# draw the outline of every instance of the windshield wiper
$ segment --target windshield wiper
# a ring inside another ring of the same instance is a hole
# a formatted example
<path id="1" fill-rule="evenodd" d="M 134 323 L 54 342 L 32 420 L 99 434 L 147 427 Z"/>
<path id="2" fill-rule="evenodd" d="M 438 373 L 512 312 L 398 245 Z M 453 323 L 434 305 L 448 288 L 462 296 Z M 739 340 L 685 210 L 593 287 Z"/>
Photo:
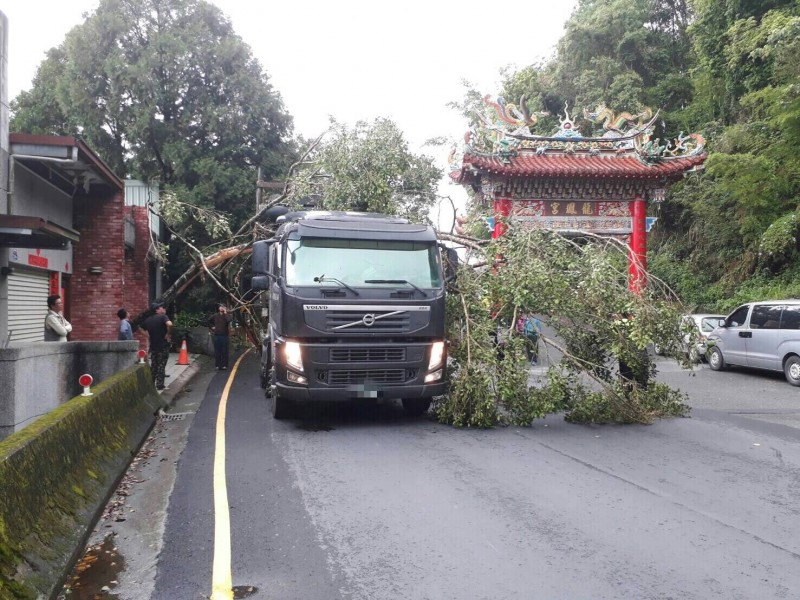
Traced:
<path id="1" fill-rule="evenodd" d="M 356 295 L 360 295 L 359 292 L 347 284 L 334 277 L 326 277 L 324 274 L 314 278 L 313 281 L 315 282 L 322 283 L 327 281 L 331 281 L 339 284 L 352 292 Z"/>
<path id="2" fill-rule="evenodd" d="M 416 285 L 409 281 L 404 279 L 372 279 L 370 280 L 365 280 L 365 283 L 376 284 L 405 284 L 409 285 L 426 297 L 429 295 L 423 290 Z"/>

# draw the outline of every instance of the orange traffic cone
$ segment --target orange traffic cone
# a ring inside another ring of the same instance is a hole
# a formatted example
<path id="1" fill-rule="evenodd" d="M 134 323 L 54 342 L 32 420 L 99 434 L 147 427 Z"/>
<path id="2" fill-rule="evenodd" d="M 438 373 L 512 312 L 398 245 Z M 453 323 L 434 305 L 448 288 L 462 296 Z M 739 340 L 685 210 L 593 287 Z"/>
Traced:
<path id="1" fill-rule="evenodd" d="M 187 347 L 186 340 L 184 339 L 181 346 L 178 359 L 176 363 L 178 365 L 190 365 L 189 360 Z"/>

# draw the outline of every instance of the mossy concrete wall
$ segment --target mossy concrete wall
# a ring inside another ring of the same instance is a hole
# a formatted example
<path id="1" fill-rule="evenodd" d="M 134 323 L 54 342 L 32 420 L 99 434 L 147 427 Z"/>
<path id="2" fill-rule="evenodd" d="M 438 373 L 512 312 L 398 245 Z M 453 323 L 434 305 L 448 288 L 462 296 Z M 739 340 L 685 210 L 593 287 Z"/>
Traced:
<path id="1" fill-rule="evenodd" d="M 166 406 L 153 386 L 148 365 L 136 365 L 92 387 L 93 396 L 77 396 L 26 427 L 0 442 L 0 600 L 49 598 L 58 589 L 116 484 L 155 422 L 157 410 Z"/>
<path id="2" fill-rule="evenodd" d="M 79 342 L 53 343 L 40 342 L 21 344 L 14 347 L 0 350 L 0 440 L 15 431 L 19 431 L 82 391 L 78 383 L 78 377 L 86 372 L 93 376 L 95 384 L 135 364 L 138 347 L 137 341 Z"/>

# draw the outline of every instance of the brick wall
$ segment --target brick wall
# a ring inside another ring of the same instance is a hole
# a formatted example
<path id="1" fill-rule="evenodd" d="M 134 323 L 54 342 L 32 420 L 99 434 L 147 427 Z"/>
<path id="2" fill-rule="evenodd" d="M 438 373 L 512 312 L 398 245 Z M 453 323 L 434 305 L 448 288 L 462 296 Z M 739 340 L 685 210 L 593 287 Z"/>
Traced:
<path id="1" fill-rule="evenodd" d="M 123 291 L 122 304 L 129 312 L 132 318 L 148 308 L 149 304 L 149 279 L 150 265 L 148 261 L 149 247 L 149 223 L 147 207 L 139 206 L 124 207 L 134 218 L 136 240 L 134 249 L 127 252 L 125 257 L 123 273 L 125 283 Z M 134 332 L 134 336 L 140 343 L 140 347 L 146 348 L 148 335 L 140 330 Z"/>
<path id="2" fill-rule="evenodd" d="M 74 273 L 71 279 L 70 300 L 70 314 L 73 327 L 71 340 L 103 341 L 116 340 L 119 321 L 115 313 L 123 304 L 125 285 L 124 274 L 125 255 L 123 214 L 124 208 L 124 191 L 118 190 L 111 194 L 103 196 L 77 196 L 74 203 L 74 223 L 81 236 L 80 242 L 75 245 L 73 255 Z M 87 271 L 91 267 L 102 267 L 102 274 L 92 274 Z"/>

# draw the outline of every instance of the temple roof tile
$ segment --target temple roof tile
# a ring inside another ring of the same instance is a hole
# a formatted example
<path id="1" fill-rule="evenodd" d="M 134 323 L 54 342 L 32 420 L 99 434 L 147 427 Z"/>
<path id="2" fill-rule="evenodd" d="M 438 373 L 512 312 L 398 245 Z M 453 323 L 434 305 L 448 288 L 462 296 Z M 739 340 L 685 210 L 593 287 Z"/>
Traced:
<path id="1" fill-rule="evenodd" d="M 565 155 L 560 153 L 552 155 L 529 153 L 521 153 L 515 156 L 503 157 L 468 154 L 463 155 L 463 168 L 453 173 L 453 179 L 460 182 L 470 179 L 470 172 L 475 175 L 482 173 L 489 175 L 521 177 L 620 178 L 639 178 L 644 179 L 679 178 L 686 172 L 702 165 L 706 157 L 704 153 L 690 156 L 660 161 L 644 162 L 634 155 L 604 155 L 592 156 L 584 154 Z"/>

